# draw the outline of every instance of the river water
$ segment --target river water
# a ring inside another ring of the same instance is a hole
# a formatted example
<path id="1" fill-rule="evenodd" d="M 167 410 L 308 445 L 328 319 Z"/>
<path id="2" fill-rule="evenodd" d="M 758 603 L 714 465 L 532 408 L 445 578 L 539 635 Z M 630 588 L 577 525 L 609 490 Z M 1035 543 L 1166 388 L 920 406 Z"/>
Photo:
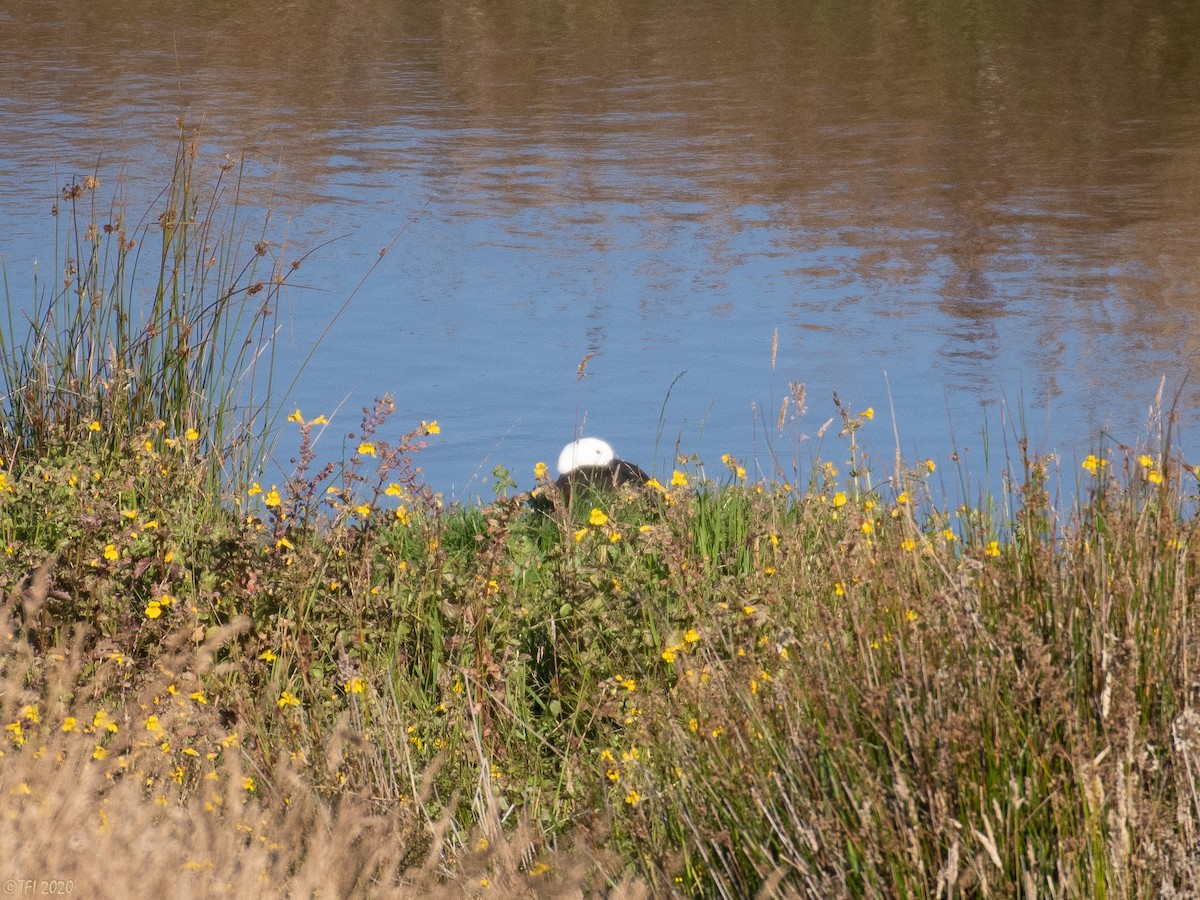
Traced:
<path id="1" fill-rule="evenodd" d="M 201 167 L 214 171 L 226 153 L 247 160 L 246 203 L 272 206 L 278 241 L 294 256 L 312 250 L 281 310 L 280 367 L 293 372 L 336 315 L 289 399 L 307 417 L 332 414 L 336 434 L 356 429 L 360 408 L 385 391 L 397 399 L 396 428 L 436 418 L 443 429 L 420 458 L 429 482 L 455 500 L 490 494 L 491 467 L 503 463 L 522 485 L 578 431 L 605 437 L 643 468 L 669 474 L 674 453 L 697 454 L 713 473 L 728 451 L 758 476 L 803 475 L 813 455 L 844 460 L 831 395 L 876 414 L 860 434 L 887 471 L 898 440 L 902 454 L 989 478 L 1022 433 L 1036 452 L 1057 452 L 1068 471 L 1100 444 L 1145 442 L 1147 410 L 1162 382 L 1177 403 L 1181 446 L 1195 451 L 1200 380 L 1188 376 L 1200 355 L 1200 3 L 1178 2 L 899 0 L 676 3 L 636 0 L 473 2 L 0 2 L 0 246 L 12 305 L 30 298 L 33 265 L 53 258 L 55 234 L 49 208 L 65 183 L 92 172 L 149 208 L 169 176 L 179 116 L 202 133 Z M 807 412 L 778 430 L 779 407 L 792 382 L 805 384 Z M 397 234 L 399 238 L 356 293 L 354 288 Z"/>

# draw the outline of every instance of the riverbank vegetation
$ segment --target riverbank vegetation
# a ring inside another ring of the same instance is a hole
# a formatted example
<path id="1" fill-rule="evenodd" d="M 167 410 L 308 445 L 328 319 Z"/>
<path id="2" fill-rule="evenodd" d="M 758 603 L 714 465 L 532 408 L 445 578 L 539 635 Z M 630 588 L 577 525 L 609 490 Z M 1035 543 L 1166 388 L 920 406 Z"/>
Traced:
<path id="1" fill-rule="evenodd" d="M 0 482 L 0 841 L 6 878 L 69 882 L 80 895 L 393 896 L 407 888 L 434 896 L 1173 896 L 1200 881 L 1200 716 L 1197 712 L 1197 477 L 1160 438 L 1152 447 L 1099 451 L 1080 466 L 1015 449 L 1003 486 L 968 505 L 947 506 L 932 460 L 880 465 L 858 449 L 875 413 L 841 407 L 841 442 L 792 480 L 748 481 L 743 460 L 725 457 L 718 476 L 683 458 L 644 490 L 559 504 L 547 472 L 517 473 L 538 495 L 505 496 L 503 476 L 493 503 L 448 508 L 421 480 L 417 463 L 438 422 L 403 423 L 386 397 L 365 413 L 341 465 L 318 466 L 311 442 L 327 424 L 319 412 L 295 410 L 281 423 L 243 395 L 254 361 L 269 364 L 271 300 L 292 269 L 259 234 L 240 263 L 241 226 L 180 193 L 159 219 L 133 230 L 106 209 L 73 229 L 68 273 L 23 340 L 11 321 L 0 358 L 6 391 Z M 262 442 L 278 427 L 296 451 L 295 471 L 275 483 L 262 480 Z M 132 266 L 139 250 L 155 261 L 148 292 Z M 65 190 L 64 204 L 90 202 L 95 183 Z M 1053 502 L 1060 480 L 1078 500 Z"/>

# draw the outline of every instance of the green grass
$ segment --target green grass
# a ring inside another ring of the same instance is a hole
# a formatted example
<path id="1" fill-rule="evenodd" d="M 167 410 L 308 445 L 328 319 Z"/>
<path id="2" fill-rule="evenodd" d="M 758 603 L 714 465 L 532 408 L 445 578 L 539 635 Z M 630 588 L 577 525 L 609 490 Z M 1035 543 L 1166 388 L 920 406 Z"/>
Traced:
<path id="1" fill-rule="evenodd" d="M 270 359 L 245 333 L 270 338 L 255 292 L 228 290 L 236 264 L 211 279 L 195 270 L 191 233 L 237 257 L 234 239 L 211 224 L 208 205 L 157 235 L 153 287 L 142 293 L 129 261 L 58 293 L 25 345 L 8 340 L 2 366 L 11 404 L 0 496 L 0 750 L 0 849 L 15 871 L 72 879 L 81 892 L 394 895 L 398 886 L 436 895 L 831 896 L 1158 896 L 1197 883 L 1197 636 L 1196 475 L 1168 451 L 1102 454 L 1074 473 L 1050 459 L 1020 458 L 1005 494 L 953 509 L 933 491 L 931 463 L 879 474 L 858 444 L 873 416 L 842 411 L 843 461 L 813 460 L 806 486 L 747 482 L 737 459 L 719 484 L 691 459 L 666 484 L 562 507 L 544 476 L 535 505 L 500 477 L 495 502 L 445 509 L 414 465 L 436 423 L 397 425 L 386 397 L 364 417 L 350 458 L 316 472 L 311 442 L 322 422 L 293 415 L 280 439 L 297 446 L 298 469 L 281 485 L 259 484 L 249 466 L 230 466 L 269 410 L 240 407 L 228 359 Z M 78 307 L 79 284 L 105 285 L 101 307 L 62 330 L 62 309 Z M 1076 481 L 1078 502 L 1053 506 L 1052 485 Z M 179 284 L 225 285 L 203 302 Z"/>

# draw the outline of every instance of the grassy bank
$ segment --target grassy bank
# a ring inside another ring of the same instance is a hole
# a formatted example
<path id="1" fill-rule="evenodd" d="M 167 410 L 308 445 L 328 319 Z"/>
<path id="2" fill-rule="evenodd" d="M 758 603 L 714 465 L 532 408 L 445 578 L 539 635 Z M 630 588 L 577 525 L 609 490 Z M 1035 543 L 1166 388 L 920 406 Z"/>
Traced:
<path id="1" fill-rule="evenodd" d="M 106 308 L 64 337 L 58 312 L 30 339 L 65 349 L 40 366 L 9 337 L 5 368 L 8 420 L 0 494 L 0 750 L 0 855 L 4 878 L 69 881 L 78 895 L 394 896 L 403 888 L 436 896 L 1072 896 L 1171 896 L 1200 881 L 1196 787 L 1200 717 L 1193 708 L 1200 651 L 1192 604 L 1197 590 L 1196 477 L 1164 450 L 1103 453 L 1063 472 L 1058 459 L 1014 458 L 1006 494 L 947 509 L 928 460 L 872 474 L 856 443 L 873 415 L 843 410 L 841 453 L 813 463 L 802 484 L 748 484 L 740 461 L 727 457 L 717 480 L 686 460 L 644 491 L 562 507 L 545 472 L 534 473 L 544 510 L 523 496 L 465 508 L 444 508 L 415 468 L 437 422 L 399 423 L 388 399 L 365 412 L 344 464 L 316 471 L 310 444 L 324 420 L 295 410 L 282 435 L 300 462 L 284 484 L 260 483 L 250 462 L 263 411 L 240 401 L 227 359 L 269 320 L 255 298 L 287 278 L 232 264 L 201 291 L 174 290 L 199 249 L 238 244 L 208 236 L 177 258 L 180 236 L 216 221 L 210 205 L 178 228 L 169 214 L 136 239 L 158 259 L 148 318 L 127 281 L 101 278 Z M 1079 502 L 1055 509 L 1050 491 L 1060 477 L 1079 487 Z M 64 310 L 95 294 L 66 279 Z M 249 260 L 271 260 L 270 244 L 256 236 Z M 124 345 L 103 328 L 131 323 Z M 165 346 L 162 322 L 180 323 Z"/>

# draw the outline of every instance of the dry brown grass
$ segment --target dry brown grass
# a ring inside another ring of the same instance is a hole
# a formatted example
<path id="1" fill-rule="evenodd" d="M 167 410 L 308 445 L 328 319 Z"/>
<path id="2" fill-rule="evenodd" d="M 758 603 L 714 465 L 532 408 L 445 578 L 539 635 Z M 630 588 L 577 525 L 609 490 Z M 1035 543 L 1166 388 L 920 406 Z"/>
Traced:
<path id="1" fill-rule="evenodd" d="M 152 669 L 138 671 L 121 653 L 81 639 L 35 649 L 25 637 L 24 623 L 45 601 L 51 579 L 45 566 L 9 596 L 0 615 L 0 717 L 7 723 L 0 762 L 0 876 L 19 893 L 48 890 L 85 897 L 397 897 L 580 897 L 593 894 L 617 864 L 593 845 L 547 849 L 527 828 L 502 828 L 495 796 L 484 790 L 481 823 L 466 847 L 445 838 L 452 828 L 453 810 L 431 822 L 418 802 L 386 803 L 348 790 L 329 796 L 313 786 L 307 769 L 285 758 L 266 771 L 261 753 L 242 746 L 238 729 L 229 727 L 223 711 L 202 700 L 204 678 L 219 672 L 221 651 L 247 627 L 245 621 L 207 633 L 188 627 L 171 633 Z M 362 742 L 346 729 L 331 738 L 325 751 L 333 757 Z M 643 896 L 633 881 L 614 880 L 613 896 Z"/>

